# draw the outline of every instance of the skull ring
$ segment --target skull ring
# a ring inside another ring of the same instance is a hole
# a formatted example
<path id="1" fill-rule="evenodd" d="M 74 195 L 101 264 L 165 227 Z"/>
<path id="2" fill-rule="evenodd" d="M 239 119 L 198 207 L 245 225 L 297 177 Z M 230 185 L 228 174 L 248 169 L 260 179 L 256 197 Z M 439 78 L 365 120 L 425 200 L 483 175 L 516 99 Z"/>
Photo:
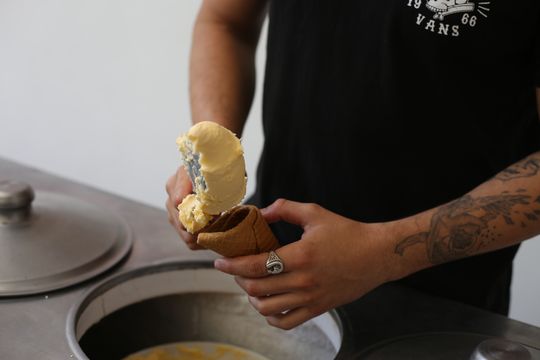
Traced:
<path id="1" fill-rule="evenodd" d="M 266 262 L 266 267 L 268 274 L 269 274 L 273 275 L 281 273 L 284 269 L 284 265 L 281 259 L 274 251 L 270 251 Z"/>

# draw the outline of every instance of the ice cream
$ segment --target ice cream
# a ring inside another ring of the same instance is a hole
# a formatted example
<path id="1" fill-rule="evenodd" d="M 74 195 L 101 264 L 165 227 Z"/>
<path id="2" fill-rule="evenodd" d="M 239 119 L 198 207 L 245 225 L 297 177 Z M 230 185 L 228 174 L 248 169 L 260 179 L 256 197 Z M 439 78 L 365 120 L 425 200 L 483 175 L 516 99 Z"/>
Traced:
<path id="1" fill-rule="evenodd" d="M 179 218 L 181 222 L 187 230 L 191 233 L 196 233 L 201 229 L 208 224 L 213 217 L 213 215 L 203 212 L 201 204 L 196 195 L 191 194 L 184 198 L 183 202 L 178 206 L 179 214 Z"/>
<path id="2" fill-rule="evenodd" d="M 242 145 L 233 132 L 214 122 L 204 121 L 196 124 L 185 134 L 177 139 L 178 148 L 182 155 L 184 164 L 192 182 L 194 194 L 188 195 L 178 207 L 180 220 L 189 233 L 195 233 L 207 225 L 213 217 L 239 204 L 245 196 L 246 190 L 246 176 Z"/>
<path id="3" fill-rule="evenodd" d="M 190 342 L 172 343 L 145 349 L 140 351 L 125 358 L 122 360 L 270 360 L 254 352 L 236 346 L 223 343 L 202 341 L 200 342 Z"/>

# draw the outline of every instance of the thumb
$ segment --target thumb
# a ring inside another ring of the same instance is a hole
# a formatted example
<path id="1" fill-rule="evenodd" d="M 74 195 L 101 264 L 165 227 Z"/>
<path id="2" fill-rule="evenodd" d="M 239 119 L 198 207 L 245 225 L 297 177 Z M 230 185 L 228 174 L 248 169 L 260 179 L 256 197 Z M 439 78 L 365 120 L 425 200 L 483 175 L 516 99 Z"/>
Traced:
<path id="1" fill-rule="evenodd" d="M 317 205 L 297 202 L 284 199 L 278 199 L 271 205 L 261 210 L 262 215 L 268 223 L 273 223 L 279 221 L 283 221 L 303 227 L 303 228 L 312 220 L 314 213 L 318 207 Z"/>

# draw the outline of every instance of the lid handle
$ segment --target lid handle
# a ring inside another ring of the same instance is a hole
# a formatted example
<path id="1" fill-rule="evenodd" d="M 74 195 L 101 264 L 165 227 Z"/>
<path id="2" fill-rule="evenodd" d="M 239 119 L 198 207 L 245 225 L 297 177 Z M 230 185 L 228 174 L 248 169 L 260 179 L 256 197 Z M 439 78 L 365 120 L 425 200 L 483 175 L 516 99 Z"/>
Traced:
<path id="1" fill-rule="evenodd" d="M 31 212 L 31 204 L 35 197 L 34 192 L 31 186 L 22 182 L 10 180 L 0 180 L 0 225 L 6 225 L 25 222 L 29 219 Z"/>

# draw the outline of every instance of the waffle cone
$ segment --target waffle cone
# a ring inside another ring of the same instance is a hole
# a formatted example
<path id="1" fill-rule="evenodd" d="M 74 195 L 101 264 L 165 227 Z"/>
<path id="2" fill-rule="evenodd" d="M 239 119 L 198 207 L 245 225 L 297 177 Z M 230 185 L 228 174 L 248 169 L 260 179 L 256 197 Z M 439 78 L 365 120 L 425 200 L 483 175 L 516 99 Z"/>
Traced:
<path id="1" fill-rule="evenodd" d="M 197 243 L 206 248 L 214 251 L 226 257 L 233 257 L 256 254 L 277 249 L 280 245 L 257 207 L 249 205 L 242 205 L 234 208 L 218 217 L 214 222 L 200 231 L 197 237 Z"/>

